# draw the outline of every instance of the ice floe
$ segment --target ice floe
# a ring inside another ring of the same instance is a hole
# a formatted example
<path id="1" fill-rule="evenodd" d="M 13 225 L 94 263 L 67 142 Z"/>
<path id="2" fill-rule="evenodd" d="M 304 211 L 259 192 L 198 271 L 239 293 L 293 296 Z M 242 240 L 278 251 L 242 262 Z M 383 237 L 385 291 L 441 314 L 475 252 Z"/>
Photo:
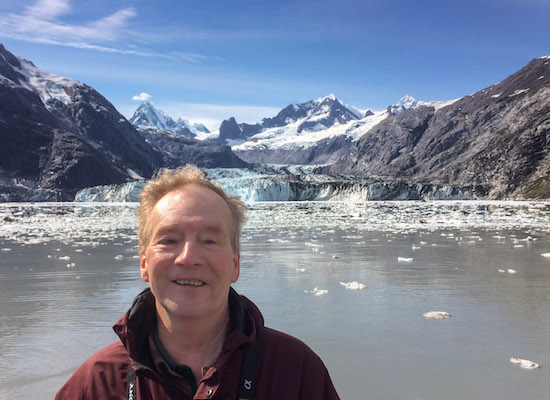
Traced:
<path id="1" fill-rule="evenodd" d="M 508 269 L 507 272 L 511 274 L 513 274 L 517 273 L 517 271 L 513 269 Z"/>
<path id="2" fill-rule="evenodd" d="M 344 286 L 346 289 L 355 290 L 362 290 L 367 286 L 363 284 L 356 281 L 351 281 L 353 282 L 340 282 L 340 285 Z"/>
<path id="3" fill-rule="evenodd" d="M 413 260 L 413 258 L 402 257 L 398 257 L 398 262 L 412 262 Z"/>
<path id="4" fill-rule="evenodd" d="M 352 201 L 297 202 L 258 202 L 247 212 L 248 222 L 246 226 L 283 227 L 295 233 L 299 230 L 316 230 L 319 226 L 326 230 L 351 230 L 346 236 L 360 237 L 355 228 L 360 232 L 385 230 L 397 233 L 408 231 L 412 232 L 425 229 L 482 230 L 498 229 L 501 237 L 506 229 L 525 229 L 531 232 L 525 235 L 516 235 L 521 244 L 535 242 L 537 230 L 548 230 L 547 212 L 550 206 L 547 202 L 526 201 L 522 202 L 506 201 L 440 201 L 426 202 L 404 201 L 371 201 L 357 204 Z M 99 238 L 109 238 L 137 241 L 136 203 L 0 203 L 0 219 L 2 223 L 0 238 L 19 243 L 71 242 L 78 238 L 86 247 L 103 245 Z M 479 241 L 480 235 L 466 233 L 464 241 Z M 321 245 L 310 241 L 307 245 L 314 248 Z M 427 245 L 425 239 L 419 245 Z M 512 234 L 505 237 L 512 238 Z"/>
<path id="5" fill-rule="evenodd" d="M 451 316 L 448 312 L 440 311 L 431 311 L 423 314 L 423 315 L 425 318 L 436 319 L 446 319 L 451 318 Z"/>
<path id="6" fill-rule="evenodd" d="M 316 296 L 321 296 L 329 292 L 325 289 L 320 289 L 317 287 L 314 288 L 314 289 L 310 291 L 304 290 L 305 293 L 312 293 Z"/>
<path id="7" fill-rule="evenodd" d="M 534 369 L 539 368 L 539 364 L 529 360 L 518 358 L 510 358 L 510 362 L 516 364 L 525 369 Z"/>
<path id="8" fill-rule="evenodd" d="M 121 255 L 116 255 L 114 258 L 117 260 L 122 260 L 123 258 L 123 256 Z"/>

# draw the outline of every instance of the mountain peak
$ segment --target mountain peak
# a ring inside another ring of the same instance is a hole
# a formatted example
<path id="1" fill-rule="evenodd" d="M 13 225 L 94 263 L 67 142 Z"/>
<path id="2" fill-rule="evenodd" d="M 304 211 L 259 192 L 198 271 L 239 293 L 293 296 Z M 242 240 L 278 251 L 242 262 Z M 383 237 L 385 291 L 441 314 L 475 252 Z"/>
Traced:
<path id="1" fill-rule="evenodd" d="M 162 110 L 156 108 L 152 103 L 145 101 L 137 108 L 133 116 L 129 121 L 136 126 L 141 126 L 152 127 L 170 131 L 174 133 L 180 134 L 190 138 L 196 137 L 199 132 L 205 133 L 209 133 L 208 129 L 200 123 L 190 124 L 189 121 L 180 117 L 177 122 L 176 122 Z"/>
<path id="2" fill-rule="evenodd" d="M 21 88 L 36 93 L 48 110 L 56 100 L 66 105 L 72 102 L 69 88 L 85 86 L 81 82 L 38 69 L 32 62 L 16 56 L 9 52 L 4 46 L 0 44 L 0 76 L 6 78 L 11 86 Z"/>
<path id="3" fill-rule="evenodd" d="M 400 113 L 406 110 L 425 104 L 425 102 L 416 100 L 415 98 L 409 95 L 405 95 L 399 100 L 397 104 L 388 107 L 388 111 L 395 115 Z"/>
<path id="4" fill-rule="evenodd" d="M 327 100 L 334 101 L 338 101 L 338 100 L 334 94 L 332 93 L 327 96 L 319 98 L 315 101 L 318 103 L 322 103 Z"/>

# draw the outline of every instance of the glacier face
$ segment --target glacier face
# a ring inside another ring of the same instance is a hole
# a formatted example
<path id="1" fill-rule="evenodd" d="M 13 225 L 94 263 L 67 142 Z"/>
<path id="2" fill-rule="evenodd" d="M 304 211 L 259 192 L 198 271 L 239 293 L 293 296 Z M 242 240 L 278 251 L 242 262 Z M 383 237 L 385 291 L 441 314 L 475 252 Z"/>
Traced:
<path id="1" fill-rule="evenodd" d="M 204 169 L 205 175 L 210 179 L 219 183 L 230 196 L 238 196 L 246 203 L 269 201 L 355 201 L 384 200 L 458 200 L 476 199 L 483 196 L 481 188 L 472 187 L 458 188 L 449 186 L 414 183 L 399 181 L 370 181 L 340 178 L 314 173 L 320 166 L 298 166 L 266 165 L 253 170 L 234 168 L 220 168 Z M 75 201 L 82 202 L 136 202 L 144 185 L 145 181 L 141 180 L 118 185 L 110 185 L 87 188 L 78 192 L 75 197 Z"/>

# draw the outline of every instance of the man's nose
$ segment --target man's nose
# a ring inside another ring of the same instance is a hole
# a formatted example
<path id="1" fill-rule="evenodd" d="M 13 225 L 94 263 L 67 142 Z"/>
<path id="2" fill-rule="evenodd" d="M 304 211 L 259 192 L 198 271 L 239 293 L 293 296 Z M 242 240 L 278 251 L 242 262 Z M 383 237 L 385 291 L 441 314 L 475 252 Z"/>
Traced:
<path id="1" fill-rule="evenodd" d="M 175 263 L 185 266 L 191 266 L 195 265 L 199 262 L 200 258 L 200 246 L 196 243 L 192 241 L 185 241 L 182 246 L 176 258 Z"/>

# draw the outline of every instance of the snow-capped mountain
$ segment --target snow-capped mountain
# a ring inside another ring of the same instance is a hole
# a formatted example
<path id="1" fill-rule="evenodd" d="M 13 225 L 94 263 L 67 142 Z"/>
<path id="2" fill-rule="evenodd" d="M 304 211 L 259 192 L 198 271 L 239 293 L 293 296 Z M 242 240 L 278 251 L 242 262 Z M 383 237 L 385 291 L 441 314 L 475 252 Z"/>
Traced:
<path id="1" fill-rule="evenodd" d="M 305 122 L 311 122 L 309 116 L 290 121 L 287 125 L 269 128 L 251 137 L 243 143 L 231 147 L 240 157 L 249 162 L 265 162 L 277 164 L 321 164 L 335 162 L 350 151 L 345 149 L 358 139 L 371 128 L 389 116 L 387 111 L 381 111 L 367 116 L 360 120 L 352 119 L 343 123 L 337 123 L 325 129 L 301 129 Z M 319 128 L 319 125 L 315 126 L 312 128 Z"/>
<path id="2" fill-rule="evenodd" d="M 0 69 L 0 82 L 14 89 L 22 88 L 38 95 L 46 108 L 50 109 L 55 102 L 60 102 L 66 105 L 72 102 L 71 93 L 78 89 L 84 89 L 85 85 L 75 80 L 57 75 L 38 69 L 32 62 L 15 56 L 10 53 L 0 44 L 0 55 L 4 61 Z"/>
<path id="3" fill-rule="evenodd" d="M 300 104 L 287 106 L 274 117 L 263 119 L 261 123 L 255 125 L 239 124 L 232 118 L 223 122 L 220 131 L 220 141 L 230 144 L 232 148 L 240 157 L 249 162 L 283 164 L 281 163 L 300 164 L 329 164 L 347 159 L 353 146 L 358 139 L 382 121 L 407 109 L 411 109 L 425 105 L 439 109 L 453 102 L 426 102 L 418 101 L 410 96 L 405 96 L 396 104 L 383 111 L 374 112 L 370 109 L 364 112 L 344 104 L 332 95 Z"/>
<path id="4" fill-rule="evenodd" d="M 283 109 L 278 115 L 273 118 L 267 118 L 263 119 L 261 124 L 263 128 L 269 128 L 286 126 L 293 123 L 300 122 L 297 128 L 298 134 L 304 130 L 311 131 L 318 131 L 329 128 L 337 124 L 344 124 L 350 121 L 359 119 L 355 112 L 347 108 L 332 94 L 323 98 L 296 105 L 290 105 Z"/>
<path id="5" fill-rule="evenodd" d="M 388 108 L 388 111 L 393 114 L 396 115 L 406 110 L 420 106 L 425 104 L 425 102 L 416 100 L 413 96 L 406 95 L 405 96 L 401 98 L 397 104 L 393 105 Z"/>
<path id="6" fill-rule="evenodd" d="M 281 142 L 288 142 L 290 136 L 296 136 L 308 137 L 308 141 L 319 141 L 328 135 L 323 132 L 335 126 L 340 126 L 359 119 L 364 114 L 355 108 L 351 109 L 343 105 L 332 93 L 331 95 L 299 104 L 292 104 L 282 109 L 274 118 L 264 118 L 261 122 L 254 125 L 239 123 L 233 118 L 223 121 L 219 130 L 219 135 L 216 140 L 233 146 L 239 150 L 248 149 L 247 144 L 268 138 L 272 138 L 274 143 L 278 142 L 277 137 L 281 136 Z M 242 148 L 237 146 L 242 145 L 246 146 Z"/>
<path id="7" fill-rule="evenodd" d="M 92 88 L 80 82 L 43 71 L 27 60 L 14 56 L 0 44 L 0 175 L 0 201 L 72 200 L 77 190 L 85 187 L 123 183 L 132 180 L 150 177 L 155 170 L 168 165 L 181 165 L 192 161 L 205 166 L 221 166 L 242 165 L 229 148 L 213 143 L 204 143 L 178 136 L 187 141 L 179 146 L 180 152 L 176 152 L 167 158 L 157 146 L 149 144 L 138 132 L 105 98 Z"/>
<path id="8" fill-rule="evenodd" d="M 0 104 L 0 143 L 0 198 L 16 200 L 31 199 L 70 199 L 74 189 L 103 184 L 119 183 L 139 177 L 150 176 L 161 163 L 162 156 L 142 139 L 131 124 L 102 96 L 92 88 L 77 81 L 40 70 L 31 62 L 15 56 L 0 45 L 0 96 L 4 99 Z"/>
<path id="9" fill-rule="evenodd" d="M 194 138 L 201 133 L 209 133 L 209 131 L 202 123 L 196 123 L 192 124 L 185 119 L 181 118 L 176 122 L 163 111 L 156 108 L 149 102 L 143 102 L 136 110 L 129 122 L 136 126 L 152 127 L 170 131 L 190 138 Z"/>

